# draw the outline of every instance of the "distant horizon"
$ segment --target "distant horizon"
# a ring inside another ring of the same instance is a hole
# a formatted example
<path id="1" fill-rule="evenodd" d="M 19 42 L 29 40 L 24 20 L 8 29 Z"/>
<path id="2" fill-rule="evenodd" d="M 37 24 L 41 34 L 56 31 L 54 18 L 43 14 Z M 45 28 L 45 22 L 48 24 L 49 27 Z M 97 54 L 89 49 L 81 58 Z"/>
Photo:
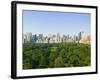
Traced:
<path id="1" fill-rule="evenodd" d="M 68 34 L 72 35 L 76 35 L 80 32 L 85 32 L 87 34 L 91 34 L 91 15 L 88 13 L 80 13 L 64 12 L 65 13 L 61 12 L 62 13 L 58 12 L 53 12 L 37 11 L 28 11 L 24 10 L 23 13 L 23 33 L 30 32 L 32 32 L 32 34 L 42 34 L 47 36 L 47 35 L 51 34 L 55 34 L 60 33 L 61 35 L 65 34 L 63 35 L 68 35 Z"/>

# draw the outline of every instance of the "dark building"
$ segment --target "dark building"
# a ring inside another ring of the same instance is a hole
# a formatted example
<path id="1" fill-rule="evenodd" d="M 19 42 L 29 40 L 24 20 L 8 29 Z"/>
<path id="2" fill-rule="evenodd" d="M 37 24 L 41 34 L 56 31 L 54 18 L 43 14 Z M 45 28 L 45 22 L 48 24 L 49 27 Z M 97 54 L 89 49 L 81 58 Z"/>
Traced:
<path id="1" fill-rule="evenodd" d="M 79 32 L 78 35 L 78 40 L 80 41 L 82 37 L 82 32 Z"/>
<path id="2" fill-rule="evenodd" d="M 36 43 L 37 39 L 38 39 L 36 34 L 34 35 L 32 35 L 32 42 L 35 43 Z"/>

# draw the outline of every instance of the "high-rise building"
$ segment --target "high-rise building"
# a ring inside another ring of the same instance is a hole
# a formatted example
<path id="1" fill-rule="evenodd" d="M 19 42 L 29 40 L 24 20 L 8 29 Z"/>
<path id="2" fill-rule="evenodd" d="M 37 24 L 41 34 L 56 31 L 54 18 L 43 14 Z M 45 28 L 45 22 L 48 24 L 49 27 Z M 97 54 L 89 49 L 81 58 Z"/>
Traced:
<path id="1" fill-rule="evenodd" d="M 83 32 L 79 32 L 78 35 L 78 40 L 80 41 L 82 38 L 82 33 L 85 33 Z"/>
<path id="2" fill-rule="evenodd" d="M 49 43 L 48 37 L 46 36 L 47 37 L 43 37 L 43 43 Z"/>
<path id="3" fill-rule="evenodd" d="M 70 34 L 68 34 L 66 38 L 69 39 L 71 39 L 72 38 Z"/>
<path id="4" fill-rule="evenodd" d="M 78 43 L 78 36 L 74 35 L 73 37 L 74 43 Z"/>
<path id="5" fill-rule="evenodd" d="M 66 42 L 66 38 L 67 39 L 66 35 L 63 35 L 62 38 L 62 42 Z"/>
<path id="6" fill-rule="evenodd" d="M 38 39 L 38 43 L 43 43 L 43 34 L 39 34 Z"/>
<path id="7" fill-rule="evenodd" d="M 57 42 L 60 42 L 61 40 L 60 34 L 58 32 L 57 34 Z"/>
<path id="8" fill-rule="evenodd" d="M 66 37 L 66 42 L 71 43 L 75 42 L 74 41 L 71 35 L 69 33 Z"/>
<path id="9" fill-rule="evenodd" d="M 43 36 L 43 34 L 39 34 L 38 38 L 42 40 Z"/>
<path id="10" fill-rule="evenodd" d="M 84 35 L 80 41 L 78 42 L 80 43 L 87 44 L 91 44 L 91 36 L 89 35 Z"/>
<path id="11" fill-rule="evenodd" d="M 23 40 L 24 38 L 24 43 L 31 43 L 32 39 L 32 33 L 26 32 L 28 33 L 26 33 L 22 36 L 24 37 Z"/>
<path id="12" fill-rule="evenodd" d="M 37 39 L 37 35 L 35 34 L 36 35 L 32 35 L 32 42 L 35 43 L 36 43 Z"/>
<path id="13" fill-rule="evenodd" d="M 52 42 L 55 43 L 56 43 L 57 37 L 56 39 L 56 35 L 52 35 Z"/>
<path id="14" fill-rule="evenodd" d="M 23 34 L 23 43 L 27 43 L 27 39 L 26 34 Z"/>

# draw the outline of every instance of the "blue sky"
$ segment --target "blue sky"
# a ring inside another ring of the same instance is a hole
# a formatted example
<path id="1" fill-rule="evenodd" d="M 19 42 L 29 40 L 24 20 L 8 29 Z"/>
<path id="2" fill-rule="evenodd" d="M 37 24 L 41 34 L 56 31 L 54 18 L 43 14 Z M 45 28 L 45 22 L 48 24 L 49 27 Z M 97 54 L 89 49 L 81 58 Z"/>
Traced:
<path id="1" fill-rule="evenodd" d="M 75 33 L 75 36 L 78 32 L 83 31 L 86 33 L 90 34 L 91 30 L 91 15 L 88 13 L 78 13 L 64 12 L 66 13 L 62 12 L 53 12 L 37 11 L 28 11 L 24 10 L 23 13 L 23 33 L 28 32 L 32 32 L 32 34 L 42 34 L 46 35 L 51 34 L 57 34 L 58 32 L 62 35 L 63 34 L 67 35 L 68 34 L 74 35 Z"/>

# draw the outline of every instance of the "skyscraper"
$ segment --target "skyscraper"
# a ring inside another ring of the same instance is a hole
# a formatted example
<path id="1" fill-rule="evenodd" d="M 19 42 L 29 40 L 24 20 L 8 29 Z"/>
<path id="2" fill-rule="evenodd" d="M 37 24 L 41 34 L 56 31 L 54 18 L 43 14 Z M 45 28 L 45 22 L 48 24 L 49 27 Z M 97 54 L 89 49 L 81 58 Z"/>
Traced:
<path id="1" fill-rule="evenodd" d="M 78 43 L 78 36 L 74 35 L 73 38 L 74 42 L 77 43 Z"/>
<path id="2" fill-rule="evenodd" d="M 66 42 L 66 38 L 67 39 L 66 35 L 63 35 L 62 38 L 62 42 Z"/>
<path id="3" fill-rule="evenodd" d="M 27 32 L 27 34 L 26 32 L 23 36 L 24 38 L 24 42 L 26 43 L 30 43 L 32 40 L 32 33 Z"/>
<path id="4" fill-rule="evenodd" d="M 38 43 L 43 43 L 43 34 L 39 34 L 38 39 Z"/>
<path id="5" fill-rule="evenodd" d="M 58 32 L 57 34 L 57 42 L 60 42 L 61 40 L 60 34 Z"/>
<path id="6" fill-rule="evenodd" d="M 78 35 L 78 40 L 80 41 L 82 38 L 82 33 L 84 32 L 79 32 Z"/>
<path id="7" fill-rule="evenodd" d="M 35 43 L 36 43 L 37 39 L 37 35 L 35 34 L 36 35 L 32 35 L 32 42 Z"/>

